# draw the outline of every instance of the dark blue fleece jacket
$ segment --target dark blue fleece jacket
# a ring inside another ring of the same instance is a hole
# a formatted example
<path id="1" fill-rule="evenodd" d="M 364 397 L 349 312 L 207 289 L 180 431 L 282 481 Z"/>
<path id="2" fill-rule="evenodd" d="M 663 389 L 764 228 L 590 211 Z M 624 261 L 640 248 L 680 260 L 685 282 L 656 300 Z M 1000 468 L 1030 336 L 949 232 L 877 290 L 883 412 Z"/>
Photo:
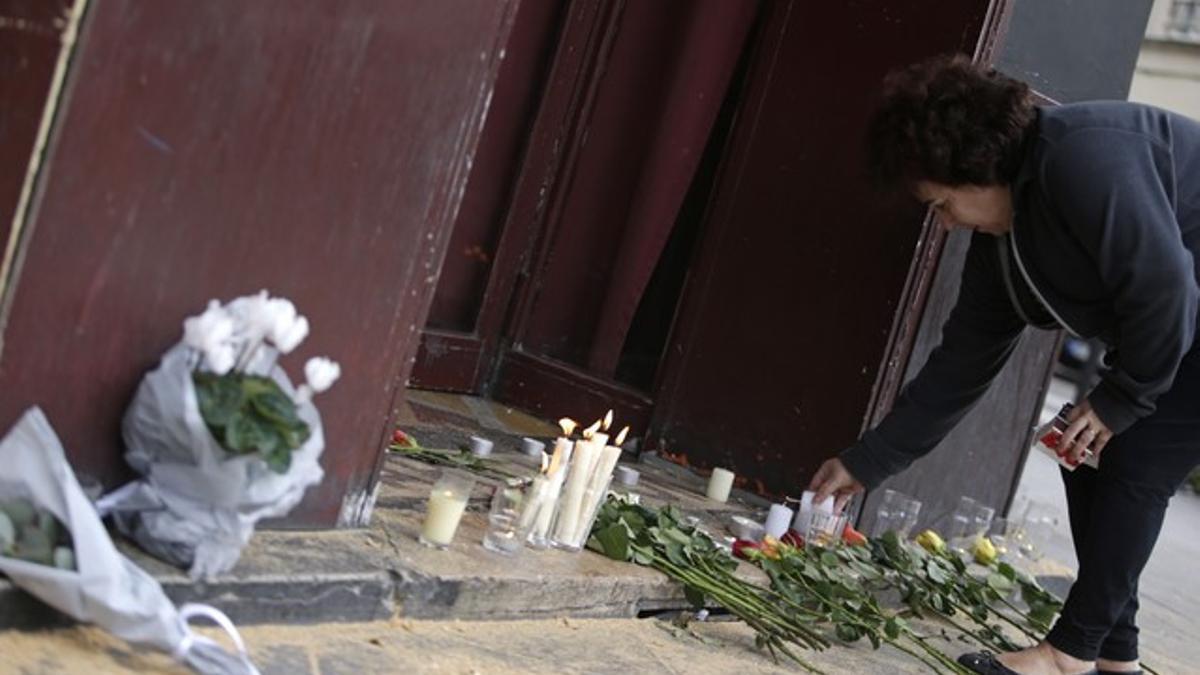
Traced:
<path id="1" fill-rule="evenodd" d="M 1156 398 L 1170 388 L 1180 361 L 1194 344 L 1200 289 L 1196 253 L 1200 251 L 1200 123 L 1154 107 L 1122 102 L 1095 102 L 1041 108 L 1013 184 L 1014 220 L 1011 233 L 1004 237 L 975 233 L 967 254 L 957 302 L 943 328 L 942 340 L 918 375 L 905 387 L 890 414 L 841 455 L 842 462 L 859 481 L 871 488 L 933 449 L 982 396 L 1011 353 L 1021 331 L 1039 315 L 1053 317 L 1053 323 L 1083 338 L 1102 338 L 1112 353 L 1112 367 L 1088 397 L 1098 416 L 1117 434 L 1154 411 Z"/>

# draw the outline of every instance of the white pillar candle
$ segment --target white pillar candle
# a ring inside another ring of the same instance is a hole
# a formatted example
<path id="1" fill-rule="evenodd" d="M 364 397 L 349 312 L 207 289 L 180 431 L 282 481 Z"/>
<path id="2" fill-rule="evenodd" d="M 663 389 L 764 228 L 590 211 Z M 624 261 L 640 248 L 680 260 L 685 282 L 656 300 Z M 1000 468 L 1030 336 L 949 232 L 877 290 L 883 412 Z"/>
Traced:
<path id="1" fill-rule="evenodd" d="M 781 504 L 773 504 L 770 508 L 764 527 L 766 534 L 777 539 L 783 536 L 787 531 L 790 523 L 794 514 L 793 510 L 786 506 Z"/>
<path id="2" fill-rule="evenodd" d="M 708 484 L 706 494 L 708 499 L 722 503 L 727 502 L 734 480 L 735 474 L 727 469 L 719 468 L 713 469 Z"/>
<path id="3" fill-rule="evenodd" d="M 600 447 L 591 441 L 576 441 L 575 446 L 575 461 L 571 461 L 571 470 L 566 479 L 566 484 L 563 489 L 562 504 L 558 511 L 558 519 L 554 525 L 554 543 L 565 543 L 569 541 L 583 509 L 583 492 L 587 491 L 589 478 L 595 468 L 596 460 L 600 459 Z"/>
<path id="4" fill-rule="evenodd" d="M 556 441 L 550 465 L 547 470 L 548 484 L 531 533 L 531 541 L 537 545 L 544 545 L 551 526 L 552 520 L 557 508 L 568 467 L 573 454 L 574 445 L 568 438 L 560 437 Z"/>
<path id="5" fill-rule="evenodd" d="M 576 442 L 574 455 L 575 459 L 571 465 L 562 496 L 562 503 L 556 524 L 554 540 L 558 543 L 569 543 L 574 532 L 584 506 L 583 502 L 589 479 L 596 466 L 602 447 L 589 440 Z"/>
<path id="6" fill-rule="evenodd" d="M 582 547 L 586 540 L 592 520 L 607 492 L 606 488 L 621 454 L 621 448 L 614 446 L 607 446 L 600 451 L 595 467 L 587 479 L 581 507 L 574 526 L 566 535 L 565 544 L 576 547 Z"/>
<path id="7" fill-rule="evenodd" d="M 448 546 L 452 540 L 468 502 L 468 495 L 444 489 L 434 489 L 429 499 L 426 516 L 421 531 L 421 541 L 439 547 Z"/>

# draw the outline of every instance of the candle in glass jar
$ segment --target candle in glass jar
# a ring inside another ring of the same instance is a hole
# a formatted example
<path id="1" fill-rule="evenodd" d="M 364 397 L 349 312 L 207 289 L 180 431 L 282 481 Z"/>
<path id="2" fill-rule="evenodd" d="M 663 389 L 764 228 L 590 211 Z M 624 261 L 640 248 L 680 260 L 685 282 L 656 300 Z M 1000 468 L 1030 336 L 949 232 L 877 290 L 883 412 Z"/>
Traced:
<path id="1" fill-rule="evenodd" d="M 725 503 L 728 500 L 735 476 L 734 472 L 721 468 L 715 468 L 711 474 L 706 493 L 709 500 Z"/>
<path id="2" fill-rule="evenodd" d="M 435 489 L 430 496 L 426 516 L 421 532 L 421 542 L 439 548 L 444 548 L 451 543 L 467 504 L 468 498 L 467 494 L 458 494 L 453 491 L 445 489 Z"/>

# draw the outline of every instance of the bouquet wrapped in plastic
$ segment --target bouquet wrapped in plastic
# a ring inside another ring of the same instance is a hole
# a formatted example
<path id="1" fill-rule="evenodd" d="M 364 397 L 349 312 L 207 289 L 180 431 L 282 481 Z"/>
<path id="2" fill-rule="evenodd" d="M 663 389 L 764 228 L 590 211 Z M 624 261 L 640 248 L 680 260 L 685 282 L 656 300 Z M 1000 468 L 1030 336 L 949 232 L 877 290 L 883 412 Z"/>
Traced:
<path id="1" fill-rule="evenodd" d="M 159 583 L 117 551 L 92 505 L 83 492 L 66 459 L 61 444 L 40 408 L 29 409 L 0 443 L 0 464 L 6 468 L 0 482 L 0 572 L 21 588 L 74 619 L 95 624 L 132 643 L 164 651 L 199 672 L 208 674 L 257 673 L 230 621 L 214 608 L 188 604 L 178 611 L 164 593 Z M 231 635 L 240 652 L 236 655 L 226 652 L 215 642 L 190 631 L 187 618 L 200 615 L 213 619 Z"/>
<path id="2" fill-rule="evenodd" d="M 310 359 L 305 368 L 307 382 L 296 389 L 276 361 L 279 354 L 291 351 L 308 333 L 308 323 L 285 298 L 270 298 L 266 291 L 234 300 L 224 306 L 214 300 L 203 314 L 184 321 L 184 339 L 164 355 L 158 367 L 145 376 L 123 420 L 126 461 L 142 477 L 99 500 L 101 513 L 111 514 L 118 528 L 150 554 L 188 570 L 192 578 L 211 578 L 232 568 L 261 518 L 285 516 L 324 475 L 318 460 L 325 446 L 320 417 L 312 401 L 313 394 L 327 389 L 341 375 L 339 365 L 325 358 Z"/>

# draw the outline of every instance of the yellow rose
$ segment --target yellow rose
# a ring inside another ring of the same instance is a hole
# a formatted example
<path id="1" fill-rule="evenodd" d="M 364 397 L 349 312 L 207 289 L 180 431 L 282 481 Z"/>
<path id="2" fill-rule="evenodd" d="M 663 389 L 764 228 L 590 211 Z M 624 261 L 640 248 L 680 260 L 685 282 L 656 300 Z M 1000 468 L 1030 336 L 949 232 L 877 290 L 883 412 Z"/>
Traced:
<path id="1" fill-rule="evenodd" d="M 945 548 L 945 543 L 941 537 L 934 530 L 925 530 L 916 537 L 916 542 L 928 551 L 935 553 L 942 552 Z"/>
<path id="2" fill-rule="evenodd" d="M 975 542 L 973 550 L 973 554 L 975 561 L 982 565 L 990 565 L 996 560 L 998 553 L 994 545 L 991 540 L 985 537 L 980 537 Z"/>

